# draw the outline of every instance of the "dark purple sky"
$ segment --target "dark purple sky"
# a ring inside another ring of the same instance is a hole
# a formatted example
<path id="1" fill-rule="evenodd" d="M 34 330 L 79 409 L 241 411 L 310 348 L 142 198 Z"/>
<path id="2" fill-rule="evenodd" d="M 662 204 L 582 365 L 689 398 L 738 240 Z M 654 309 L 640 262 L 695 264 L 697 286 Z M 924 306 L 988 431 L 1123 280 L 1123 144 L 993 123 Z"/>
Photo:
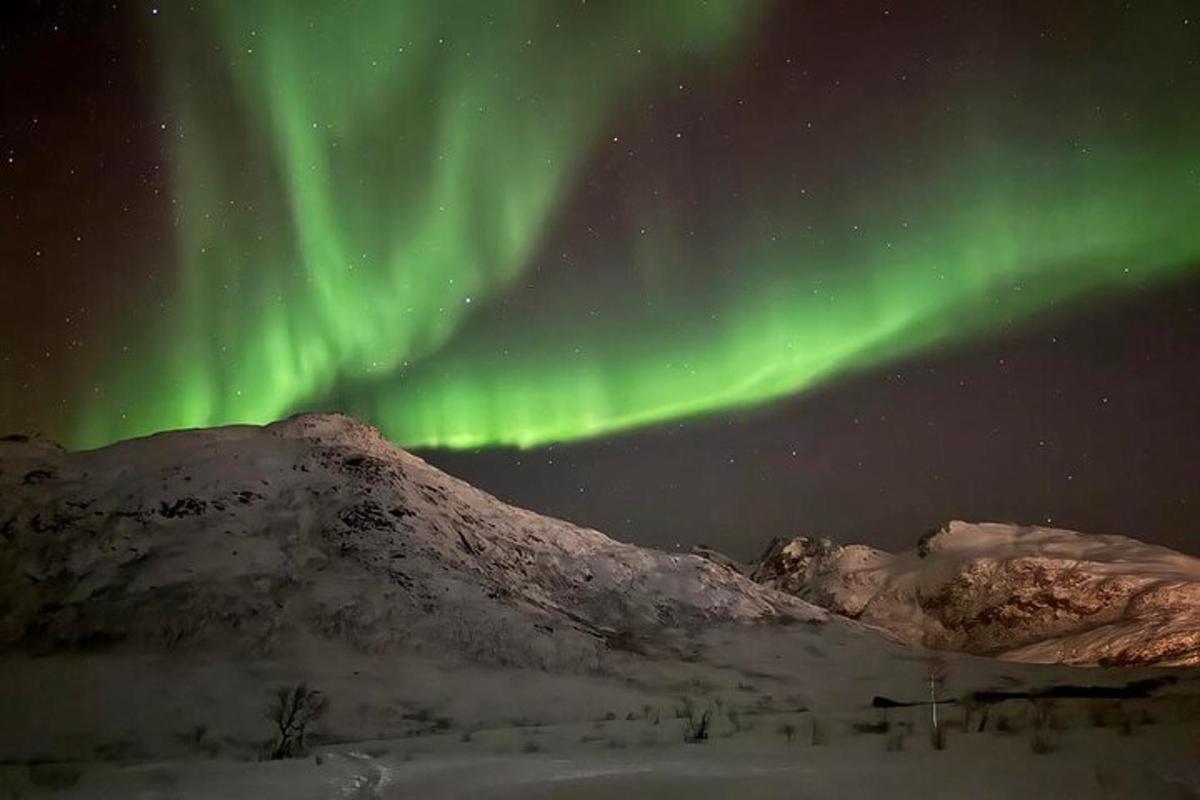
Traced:
<path id="1" fill-rule="evenodd" d="M 514 503 L 600 529 L 622 539 L 664 547 L 706 543 L 743 558 L 753 556 L 771 536 L 817 534 L 895 549 L 910 546 L 921 533 L 952 518 L 1050 524 L 1096 533 L 1121 533 L 1200 555 L 1200 271 L 1187 279 L 1076 304 L 958 347 L 931 351 L 766 407 L 650 428 L 594 441 L 526 451 L 427 452 L 427 460 Z M 114 345 L 105 335 L 121 320 L 124 299 L 153 304 L 168 291 L 176 219 L 154 86 L 154 56 L 136 3 L 8 3 L 0 11 L 0 315 L 0 430 L 57 431 L 84 387 L 78 377 Z M 719 91 L 748 97 L 761 116 L 713 113 L 707 123 L 753 142 L 787 103 L 800 67 L 791 61 L 803 49 L 805 76 L 852 81 L 889 63 L 925 64 L 920 55 L 949 41 L 1011 47 L 1030 32 L 1070 40 L 1081 15 L 1117 13 L 1107 4 L 1053 2 L 1007 13 L 1002 3 L 966 4 L 895 29 L 843 20 L 833 8 L 794 2 L 775 11 L 748 58 Z M 564 211 L 564 233 L 611 200 L 611 166 L 599 161 Z M 696 115 L 682 100 L 628 124 L 632 136 L 672 127 L 672 115 Z M 736 186 L 737 170 L 770 171 L 774 154 L 740 146 L 740 160 L 726 168 Z M 846 62 L 845 36 L 872 42 L 879 61 Z M 865 82 L 839 97 L 868 113 L 880 101 Z M 680 186 L 694 165 L 683 162 L 658 165 Z M 883 3 L 854 3 L 855 12 L 878 22 Z M 1080 58 L 1106 59 L 1097 46 L 1077 37 Z M 958 50 L 977 65 L 989 62 L 966 43 Z M 554 293 L 553 277 L 539 291 Z M 937 69 L 958 68 L 951 58 Z"/>

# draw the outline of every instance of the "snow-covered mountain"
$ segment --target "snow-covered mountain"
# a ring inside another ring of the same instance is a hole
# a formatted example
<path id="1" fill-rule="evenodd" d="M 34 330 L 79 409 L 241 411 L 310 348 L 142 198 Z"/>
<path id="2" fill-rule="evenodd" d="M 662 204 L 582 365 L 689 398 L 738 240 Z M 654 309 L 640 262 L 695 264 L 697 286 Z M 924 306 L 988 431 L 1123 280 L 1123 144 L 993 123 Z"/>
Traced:
<path id="1" fill-rule="evenodd" d="M 895 555 L 861 545 L 838 546 L 826 539 L 804 538 L 773 542 L 754 570 L 753 578 L 840 614 L 878 627 L 909 643 L 1019 661 L 1084 665 L 1200 665 L 1200 559 L 1124 537 L 1088 535 L 1062 529 L 954 521 L 922 538 L 914 549 Z"/>
<path id="2" fill-rule="evenodd" d="M 986 741 L 965 718 L 953 786 L 970 795 L 984 770 L 1058 787 L 1059 766 L 1012 770 L 1014 727 L 1036 725 L 1032 696 L 1100 688 L 1132 705 L 1099 710 L 1117 719 L 1152 714 L 1162 732 L 1127 758 L 1162 762 L 1117 795 L 1140 797 L 1190 762 L 1194 681 L 1186 671 L 1096 669 L 1004 662 L 951 653 L 934 657 L 742 574 L 740 566 L 703 547 L 694 554 L 671 554 L 619 543 L 599 533 L 506 505 L 389 444 L 373 429 L 338 415 L 303 415 L 277 424 L 174 432 L 75 454 L 34 438 L 0 439 L 0 795 L 37 797 L 39 786 L 72 784 L 71 797 L 320 798 L 582 796 L 575 787 L 615 782 L 598 796 L 662 796 L 662 789 L 712 769 L 714 796 L 790 796 L 797 780 L 826 787 L 813 796 L 842 797 L 861 789 L 865 765 L 911 747 L 906 796 L 928 797 L 926 750 L 918 751 L 932 668 L 946 676 L 939 695 L 968 714 L 976 692 L 1004 693 Z M 315 757 L 256 765 L 278 739 L 266 712 L 281 691 L 314 687 L 329 704 L 304 745 Z M 878 697 L 900 701 L 889 713 L 898 745 L 865 742 L 864 730 L 878 731 Z M 1091 735 L 1078 753 L 1124 753 L 1123 739 Z M 823 777 L 813 777 L 813 757 L 797 758 L 799 742 L 830 752 Z M 684 741 L 695 718 L 712 723 L 708 749 Z M 892 557 L 846 548 L 841 560 L 887 563 Z M 1084 794 L 1093 772 L 1077 768 L 1073 794 Z M 799 561 L 792 559 L 779 587 L 794 590 Z M 896 791 L 893 772 L 877 772 L 879 791 Z M 1096 708 L 1070 708 L 1075 720 L 1094 719 Z M 765 795 L 739 789 L 755 781 L 770 784 Z M 823 604 L 850 584 L 833 581 Z M 946 543 L 926 542 L 935 561 Z"/>
<path id="3" fill-rule="evenodd" d="M 698 556 L 668 554 L 617 542 L 600 533 L 507 505 L 386 442 L 376 430 L 340 415 L 304 415 L 264 427 L 245 426 L 167 433 L 90 452 L 67 453 L 47 443 L 10 436 L 0 447 L 0 648 L 56 650 L 122 642 L 165 649 L 234 645 L 246 653 L 267 654 L 299 630 L 375 652 L 419 649 L 456 653 L 475 661 L 545 667 L 590 659 L 611 643 L 627 647 L 716 622 L 819 617 L 825 612 L 753 582 Z"/>

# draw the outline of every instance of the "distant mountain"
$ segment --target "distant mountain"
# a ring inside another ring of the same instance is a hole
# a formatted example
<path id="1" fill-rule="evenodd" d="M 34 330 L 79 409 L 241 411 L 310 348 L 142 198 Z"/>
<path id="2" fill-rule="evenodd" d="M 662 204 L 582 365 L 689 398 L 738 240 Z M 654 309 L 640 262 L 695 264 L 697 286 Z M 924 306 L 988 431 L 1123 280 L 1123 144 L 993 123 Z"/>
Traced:
<path id="1" fill-rule="evenodd" d="M 7 436 L 0 448 L 0 650 L 59 651 L 133 646 L 158 650 L 219 647 L 268 655 L 299 633 L 340 641 L 369 652 L 416 651 L 452 653 L 476 662 L 555 668 L 581 667 L 611 646 L 638 648 L 669 634 L 715 623 L 826 616 L 823 612 L 697 556 L 668 554 L 617 542 L 598 532 L 511 507 L 386 442 L 374 429 L 339 415 L 304 415 L 264 427 L 244 426 L 166 433 L 89 452 L 69 453 L 42 441 Z"/>
<path id="2" fill-rule="evenodd" d="M 826 539 L 804 538 L 774 541 L 752 571 L 752 577 L 761 584 L 785 591 L 839 614 L 873 625 L 908 643 L 1018 661 L 1080 665 L 1200 665 L 1200 559 L 1124 537 L 1088 535 L 1062 529 L 954 521 L 922 538 L 914 549 L 896 555 L 860 545 L 839 546 Z"/>

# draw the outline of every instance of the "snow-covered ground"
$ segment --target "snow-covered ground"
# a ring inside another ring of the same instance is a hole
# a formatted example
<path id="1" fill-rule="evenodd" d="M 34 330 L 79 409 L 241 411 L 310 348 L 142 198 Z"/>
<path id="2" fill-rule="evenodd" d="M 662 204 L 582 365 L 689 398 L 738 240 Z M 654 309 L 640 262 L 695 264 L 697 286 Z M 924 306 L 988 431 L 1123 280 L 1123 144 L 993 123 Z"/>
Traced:
<path id="1" fill-rule="evenodd" d="M 339 416 L 303 416 L 270 426 L 177 432 L 74 455 L 37 441 L 0 441 L 0 800 L 50 795 L 81 798 L 842 797 L 1169 796 L 1199 789 L 1194 757 L 1200 738 L 1200 684 L 1196 670 L 1077 668 L 931 653 L 815 607 L 708 559 L 640 548 L 505 504 L 391 446 L 371 429 Z M 325 693 L 330 711 L 309 728 L 306 758 L 260 762 L 273 731 L 264 711 L 275 689 L 302 683 Z M 1055 686 L 1118 688 L 1147 679 L 1140 697 L 978 700 L 978 692 L 1043 693 Z M 945 677 L 936 688 L 949 748 L 931 748 L 928 706 L 875 708 L 875 697 L 916 704 L 928 698 L 931 668 Z M 684 743 L 687 706 L 696 720 L 708 713 L 711 737 L 703 743 Z"/>
<path id="2" fill-rule="evenodd" d="M 836 720 L 828 722 L 826 738 L 815 746 L 802 715 L 770 715 L 745 718 L 742 732 L 726 731 L 703 745 L 680 742 L 678 721 L 605 721 L 582 725 L 476 731 L 467 743 L 456 735 L 416 739 L 366 742 L 317 750 L 308 759 L 262 763 L 180 760 L 125 765 L 75 764 L 72 782 L 53 793 L 33 785 L 14 768 L 0 768 L 0 783 L 25 798 L 46 795 L 93 800 L 124 797 L 224 800 L 375 798 L 725 798 L 967 797 L 974 798 L 1193 798 L 1200 785 L 1200 760 L 1195 758 L 1197 726 L 1163 722 L 1136 727 L 1128 736 L 1115 727 L 1098 728 L 1078 719 L 1051 733 L 1048 753 L 1033 753 L 1030 731 L 950 733 L 945 750 L 935 751 L 920 731 L 902 736 L 899 750 L 892 736 L 854 732 Z M 791 743 L 778 730 L 789 721 L 799 728 Z M 43 784 L 55 773 L 44 769 Z"/>

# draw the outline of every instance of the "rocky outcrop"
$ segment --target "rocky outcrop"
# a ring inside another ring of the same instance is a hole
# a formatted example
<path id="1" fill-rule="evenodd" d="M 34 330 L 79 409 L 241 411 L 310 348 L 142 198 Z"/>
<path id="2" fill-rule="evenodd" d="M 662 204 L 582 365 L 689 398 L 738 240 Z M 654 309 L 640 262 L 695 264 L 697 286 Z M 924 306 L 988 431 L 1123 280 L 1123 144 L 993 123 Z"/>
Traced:
<path id="1" fill-rule="evenodd" d="M 1200 664 L 1200 560 L 1120 536 L 1092 536 L 1064 530 L 1001 524 L 973 524 L 956 521 L 921 538 L 915 549 L 895 555 L 857 545 L 840 546 L 823 539 L 802 538 L 773 542 L 752 573 L 755 581 L 786 591 L 835 612 L 876 626 L 909 643 L 1024 661 L 1115 665 Z"/>

